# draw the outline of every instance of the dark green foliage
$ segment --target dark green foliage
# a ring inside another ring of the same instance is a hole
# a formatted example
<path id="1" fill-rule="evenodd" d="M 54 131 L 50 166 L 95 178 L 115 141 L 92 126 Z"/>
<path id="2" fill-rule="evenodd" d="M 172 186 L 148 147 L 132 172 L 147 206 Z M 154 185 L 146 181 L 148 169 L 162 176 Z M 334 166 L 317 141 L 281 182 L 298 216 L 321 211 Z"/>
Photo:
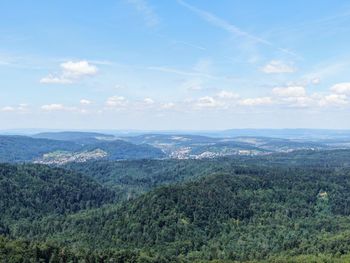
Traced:
<path id="1" fill-rule="evenodd" d="M 54 168 L 42 165 L 18 165 L 0 164 L 0 222 L 15 222 L 21 220 L 31 220 L 45 215 L 54 214 L 62 214 L 76 212 L 79 210 L 98 207 L 106 203 L 111 203 L 115 198 L 115 193 L 99 184 L 90 178 L 77 173 L 68 171 L 58 168 Z M 0 232 L 6 232 L 0 224 Z"/>
<path id="2" fill-rule="evenodd" d="M 258 157 L 225 158 L 208 160 L 147 160 L 112 162 L 102 161 L 80 164 L 72 164 L 65 167 L 93 177 L 100 183 L 122 191 L 126 194 L 134 193 L 128 201 L 100 206 L 109 202 L 109 198 L 84 211 L 71 209 L 67 203 L 68 210 L 63 212 L 52 212 L 37 204 L 44 212 L 30 222 L 14 217 L 10 223 L 0 223 L 0 234 L 10 236 L 11 240 L 7 238 L 0 239 L 0 257 L 8 256 L 4 262 L 26 262 L 15 259 L 25 254 L 29 262 L 36 262 L 38 254 L 42 260 L 59 260 L 63 250 L 69 256 L 68 262 L 199 262 L 213 263 L 244 262 L 299 262 L 350 262 L 350 188 L 349 151 L 301 151 L 292 153 Z M 47 166 L 10 166 L 4 165 L 2 169 L 8 174 L 7 167 L 17 167 L 17 172 L 26 167 L 26 173 L 38 174 L 43 169 L 49 169 L 41 174 L 53 173 Z M 64 173 L 68 179 L 77 173 L 54 168 L 57 174 Z M 103 192 L 96 192 L 94 200 L 109 191 L 95 183 Z M 17 205 L 28 200 L 35 200 L 37 194 L 29 195 Z M 70 187 L 76 184 L 90 192 L 81 181 L 74 182 Z M 10 219 L 11 206 L 7 206 L 4 210 Z M 21 200 L 16 194 L 9 199 Z M 0 199 L 6 198 L 10 193 L 5 193 Z M 75 199 L 68 198 L 66 202 L 71 203 Z M 25 189 L 26 182 L 20 186 Z"/>
<path id="3" fill-rule="evenodd" d="M 60 246 L 51 242 L 32 242 L 19 239 L 15 240 L 0 235 L 0 263 L 36 263 L 40 262 L 57 263 L 111 263 L 109 262 L 118 263 L 166 263 L 170 262 L 179 263 L 184 262 L 178 259 L 166 257 L 158 255 L 154 255 L 140 251 L 108 249 L 99 252 L 90 250 L 81 249 L 77 251 L 73 251 L 68 247 Z"/>
<path id="4" fill-rule="evenodd" d="M 161 185 L 169 184 L 193 179 L 219 171 L 232 171 L 233 167 L 236 162 L 233 160 L 220 161 L 214 160 L 137 160 L 133 161 L 98 161 L 83 163 L 71 163 L 66 165 L 65 168 L 79 172 L 92 177 L 97 181 L 104 185 L 120 190 L 124 193 L 124 199 L 133 197 Z"/>
<path id="5" fill-rule="evenodd" d="M 92 177 L 102 184 L 117 189 L 124 199 L 129 199 L 154 188 L 162 185 L 191 180 L 215 173 L 229 173 L 238 172 L 243 169 L 247 173 L 259 174 L 266 170 L 276 169 L 280 167 L 289 167 L 294 168 L 299 167 L 303 169 L 320 168 L 336 170 L 342 168 L 350 168 L 350 150 L 334 150 L 332 151 L 298 151 L 286 154 L 277 154 L 253 157 L 240 156 L 229 158 L 206 159 L 200 160 L 144 160 L 122 161 L 95 161 L 84 163 L 69 163 L 64 167 Z"/>
<path id="6" fill-rule="evenodd" d="M 85 212 L 66 217 L 49 217 L 28 226 L 23 226 L 18 230 L 18 234 L 37 238 L 43 240 L 55 240 L 63 244 L 70 244 L 76 247 L 80 246 L 100 250 L 109 248 L 154 250 L 158 254 L 195 260 L 200 259 L 252 260 L 278 256 L 315 255 L 321 253 L 338 257 L 350 251 L 350 242 L 347 241 L 350 233 L 350 221 L 348 208 L 342 201 L 350 197 L 350 176 L 347 172 L 337 173 L 326 171 L 295 169 L 265 169 L 253 171 L 242 168 L 235 173 L 215 175 L 184 184 L 163 187 L 123 204 Z"/>

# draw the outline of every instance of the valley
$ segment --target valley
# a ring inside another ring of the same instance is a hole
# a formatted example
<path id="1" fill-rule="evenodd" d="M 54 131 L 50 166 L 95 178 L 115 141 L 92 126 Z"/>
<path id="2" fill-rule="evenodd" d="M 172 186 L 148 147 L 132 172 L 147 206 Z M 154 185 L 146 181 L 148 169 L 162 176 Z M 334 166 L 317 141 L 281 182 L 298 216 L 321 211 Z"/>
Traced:
<path id="1" fill-rule="evenodd" d="M 301 147 L 290 151 L 285 150 L 287 140 L 261 137 L 242 137 L 226 140 L 200 136 L 151 136 L 147 135 L 124 139 L 106 139 L 98 146 L 116 155 L 123 153 L 131 154 L 139 146 L 153 158 L 106 158 L 105 153 L 95 148 L 97 143 L 88 136 L 84 138 L 84 144 L 79 144 L 76 138 L 69 140 L 52 139 L 50 134 L 50 138 L 38 138 L 30 141 L 43 140 L 52 147 L 57 144 L 71 147 L 84 147 L 85 152 L 78 149 L 75 154 L 59 150 L 44 155 L 45 163 L 38 163 L 37 159 L 28 163 L 15 162 L 0 165 L 0 237 L 0 256 L 7 262 L 20 262 L 26 259 L 56 262 L 65 258 L 66 262 L 94 262 L 290 262 L 346 262 L 350 257 L 350 245 L 348 237 L 350 232 L 350 183 L 350 150 L 327 147 L 322 148 L 320 142 L 296 143 L 288 140 L 288 147 Z M 159 143 L 172 144 L 176 147 L 201 147 L 210 145 L 262 149 L 267 152 L 259 154 L 237 154 L 204 158 L 189 158 L 153 157 Z M 133 145 L 131 149 L 116 150 L 120 143 L 124 146 Z M 33 156 L 39 152 L 34 147 Z"/>

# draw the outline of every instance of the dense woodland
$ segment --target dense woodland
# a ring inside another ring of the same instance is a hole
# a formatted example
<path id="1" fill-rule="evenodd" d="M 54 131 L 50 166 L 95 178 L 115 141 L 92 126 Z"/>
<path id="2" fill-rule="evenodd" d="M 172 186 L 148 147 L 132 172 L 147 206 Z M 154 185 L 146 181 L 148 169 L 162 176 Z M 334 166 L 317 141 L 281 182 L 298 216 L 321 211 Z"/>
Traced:
<path id="1" fill-rule="evenodd" d="M 107 203 L 115 202 L 116 196 L 115 192 L 103 186 L 86 176 L 73 172 L 58 168 L 54 168 L 42 165 L 35 165 L 31 164 L 21 165 L 0 164 L 0 202 L 1 216 L 0 220 L 4 223 L 9 223 L 24 220 L 32 220 L 47 215 L 54 215 L 72 213 L 84 209 L 95 208 Z"/>
<path id="2" fill-rule="evenodd" d="M 224 158 L 204 160 L 166 160 L 100 161 L 67 165 L 63 169 L 40 165 L 14 165 L 4 164 L 0 166 L 0 200 L 1 204 L 0 225 L 0 262 L 350 262 L 350 161 L 350 151 L 339 150 L 335 151 L 306 151 L 257 157 Z"/>

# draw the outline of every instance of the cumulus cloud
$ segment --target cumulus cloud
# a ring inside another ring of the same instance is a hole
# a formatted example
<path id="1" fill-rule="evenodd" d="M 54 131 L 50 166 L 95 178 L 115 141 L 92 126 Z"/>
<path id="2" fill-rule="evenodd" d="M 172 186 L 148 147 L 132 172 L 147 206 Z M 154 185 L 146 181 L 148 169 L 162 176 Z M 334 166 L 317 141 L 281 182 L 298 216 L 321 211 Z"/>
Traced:
<path id="1" fill-rule="evenodd" d="M 273 89 L 272 91 L 274 95 L 276 95 L 280 97 L 302 97 L 306 95 L 306 91 L 304 87 L 300 86 L 292 86 L 288 87 L 284 87 L 278 88 L 278 87 Z"/>
<path id="2" fill-rule="evenodd" d="M 175 106 L 175 103 L 169 102 L 167 103 L 163 103 L 161 106 L 162 109 L 171 109 L 175 108 L 176 104 Z"/>
<path id="3" fill-rule="evenodd" d="M 315 105 L 315 99 L 317 99 L 318 98 L 313 98 L 313 96 L 301 96 L 299 97 L 286 97 L 282 98 L 282 102 L 283 104 L 287 104 L 289 107 L 293 107 L 304 108 L 309 107 L 313 105 Z"/>
<path id="4" fill-rule="evenodd" d="M 339 83 L 332 86 L 330 90 L 335 93 L 338 94 L 343 94 L 350 95 L 350 82 L 345 82 L 343 83 Z"/>
<path id="5" fill-rule="evenodd" d="M 90 105 L 92 102 L 89 100 L 85 99 L 81 99 L 80 102 L 81 105 Z"/>
<path id="6" fill-rule="evenodd" d="M 143 100 L 145 104 L 150 105 L 151 105 L 155 103 L 153 99 L 149 98 L 146 98 Z"/>
<path id="7" fill-rule="evenodd" d="M 273 102 L 271 98 L 269 97 L 259 97 L 257 98 L 251 98 L 243 99 L 239 101 L 239 104 L 245 106 L 256 106 L 271 105 Z"/>
<path id="8" fill-rule="evenodd" d="M 42 110 L 47 111 L 58 111 L 65 110 L 65 108 L 63 104 L 48 104 L 46 105 L 42 105 L 41 108 Z"/>
<path id="9" fill-rule="evenodd" d="M 331 94 L 326 96 L 325 96 L 319 101 L 319 105 L 322 106 L 342 106 L 348 104 L 347 96 L 343 94 Z"/>
<path id="10" fill-rule="evenodd" d="M 57 74 L 58 75 L 53 74 L 49 74 L 49 75 L 40 79 L 40 83 L 47 84 L 69 84 L 82 78 L 82 77 L 95 75 L 98 71 L 98 68 L 87 61 L 83 60 L 84 61 L 75 61 L 77 62 L 69 61 L 60 64 L 61 69 L 61 73 Z"/>
<path id="11" fill-rule="evenodd" d="M 89 64 L 89 62 L 87 61 L 78 61 L 76 62 L 70 61 L 66 62 L 61 64 L 61 68 L 63 69 L 65 75 L 71 76 L 73 77 L 77 77 L 89 75 L 94 75 L 96 74 L 98 70 L 96 66 Z"/>
<path id="12" fill-rule="evenodd" d="M 292 73 L 296 71 L 296 68 L 294 67 L 290 64 L 284 63 L 286 62 L 275 60 L 273 60 L 268 63 L 261 69 L 263 73 L 269 74 L 288 73 Z"/>
<path id="13" fill-rule="evenodd" d="M 1 107 L 1 111 L 6 112 L 12 112 L 16 110 L 14 107 L 10 106 L 6 106 L 2 108 Z"/>

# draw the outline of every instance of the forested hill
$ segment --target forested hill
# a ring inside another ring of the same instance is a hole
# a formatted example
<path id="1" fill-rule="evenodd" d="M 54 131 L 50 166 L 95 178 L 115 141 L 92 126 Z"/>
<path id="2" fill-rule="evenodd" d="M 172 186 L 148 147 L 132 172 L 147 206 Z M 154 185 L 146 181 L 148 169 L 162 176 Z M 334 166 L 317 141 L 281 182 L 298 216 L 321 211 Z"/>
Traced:
<path id="1" fill-rule="evenodd" d="M 234 174 L 223 174 L 213 175 L 190 183 L 162 187 L 120 206 L 113 206 L 64 217 L 49 217 L 18 229 L 17 234 L 42 240 L 59 241 L 62 245 L 67 244 L 103 250 L 115 248 L 135 251 L 142 249 L 148 253 L 165 256 L 169 262 L 178 258 L 184 258 L 191 262 L 196 259 L 221 259 L 245 261 L 252 259 L 270 259 L 280 257 L 285 259 L 277 262 L 287 262 L 288 258 L 298 255 L 309 255 L 339 256 L 350 251 L 350 217 L 350 207 L 347 200 L 350 200 L 350 176 L 348 172 L 332 172 L 328 170 L 279 169 L 263 170 L 251 173 L 251 169 L 242 169 Z"/>
<path id="2" fill-rule="evenodd" d="M 81 146 L 75 143 L 71 142 L 53 140 L 45 139 L 36 139 L 25 136 L 0 136 L 0 162 L 19 162 L 32 161 L 46 153 L 59 150 L 64 151 L 77 151 Z"/>
<path id="3" fill-rule="evenodd" d="M 143 159 L 162 158 L 166 156 L 161 150 L 146 144 L 137 145 L 120 140 L 106 141 L 88 137 L 82 137 L 81 140 L 73 140 L 68 141 L 38 138 L 33 138 L 25 136 L 0 136 L 0 163 L 7 162 L 15 163 L 22 162 L 37 162 L 47 164 L 61 164 L 69 162 L 84 162 L 90 159 L 103 159 L 112 160 L 135 159 Z"/>
<path id="4" fill-rule="evenodd" d="M 113 141 L 101 141 L 97 143 L 84 146 L 82 150 L 89 151 L 100 149 L 107 153 L 106 159 L 113 160 L 126 160 L 143 159 L 164 158 L 165 154 L 159 149 L 147 144 L 143 144 L 137 145 L 124 141 L 120 140 Z"/>
<path id="5" fill-rule="evenodd" d="M 115 189 L 122 193 L 125 199 L 129 197 L 133 197 L 153 189 L 158 186 L 191 180 L 215 173 L 233 173 L 243 168 L 250 173 L 258 173 L 264 170 L 269 170 L 288 167 L 304 169 L 331 169 L 350 168 L 350 150 L 331 150 L 327 151 L 297 151 L 289 153 L 250 157 L 245 156 L 229 157 L 210 159 L 188 160 L 176 160 L 172 159 L 164 160 L 136 160 L 114 161 L 102 160 L 83 163 L 70 163 L 64 166 L 67 169 L 79 172 L 86 175 L 90 176 L 100 183 Z"/>
<path id="6" fill-rule="evenodd" d="M 116 197 L 116 193 L 102 186 L 90 178 L 77 173 L 47 166 L 30 164 L 24 165 L 18 165 L 0 164 L 0 223 L 7 224 L 25 220 L 32 220 L 36 218 L 51 214 L 55 215 L 76 212 L 82 209 L 96 208 L 104 204 L 113 202 Z"/>

